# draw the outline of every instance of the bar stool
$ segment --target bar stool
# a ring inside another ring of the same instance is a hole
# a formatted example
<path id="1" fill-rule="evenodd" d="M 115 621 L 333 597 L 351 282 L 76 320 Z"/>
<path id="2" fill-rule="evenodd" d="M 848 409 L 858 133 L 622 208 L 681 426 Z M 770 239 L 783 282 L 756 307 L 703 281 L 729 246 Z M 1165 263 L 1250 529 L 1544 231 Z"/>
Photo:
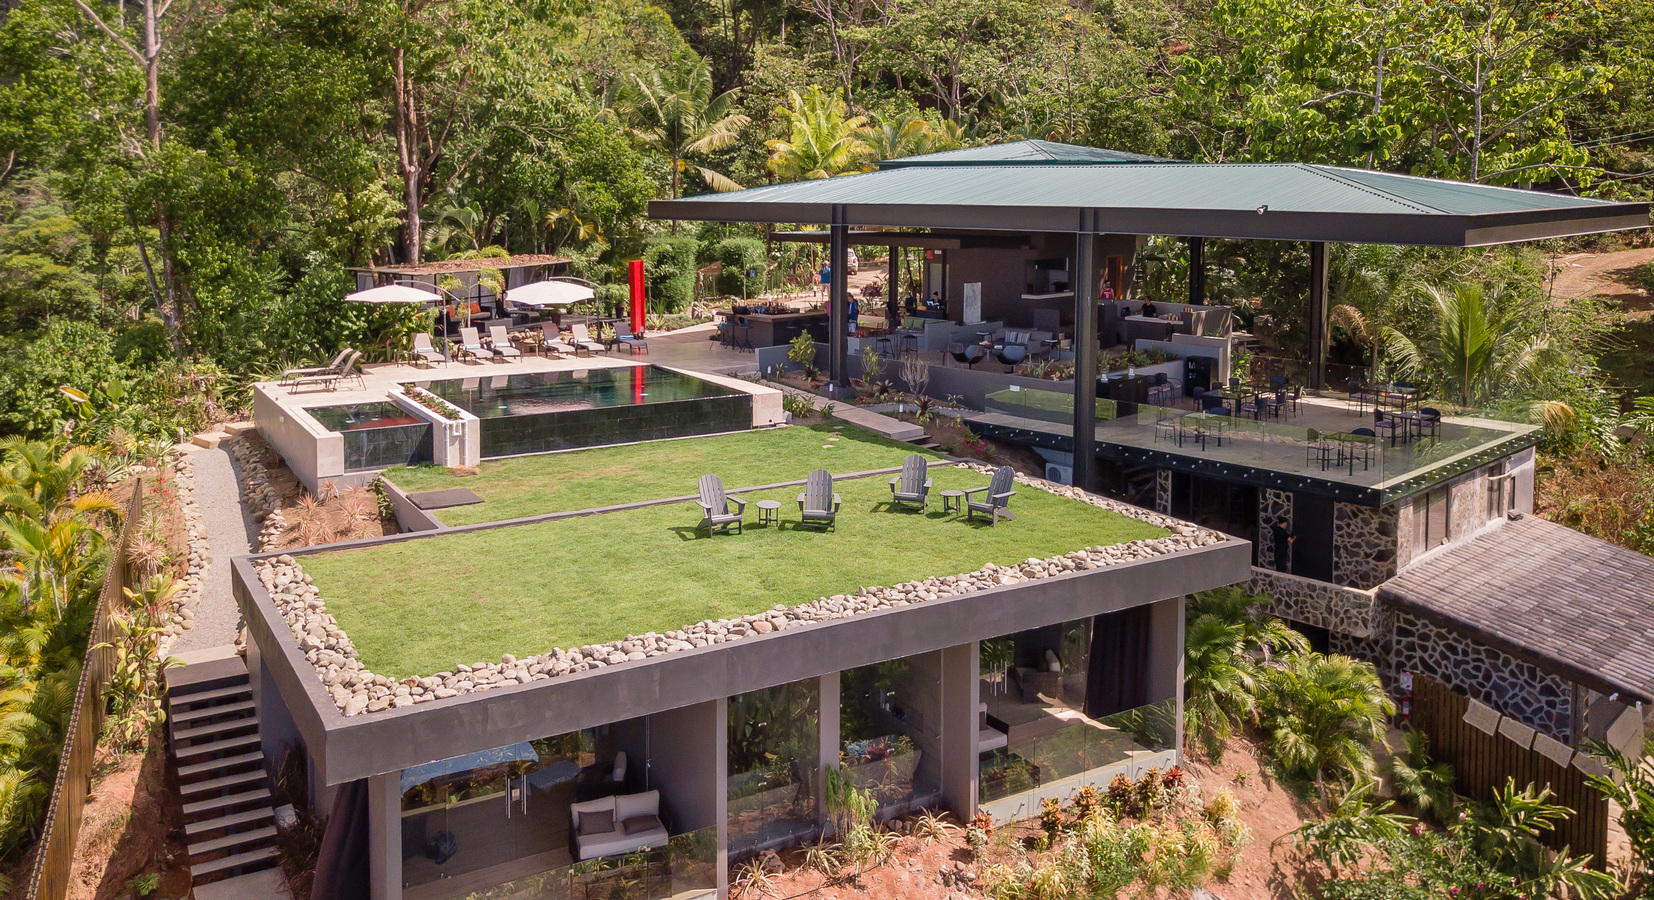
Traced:
<path id="1" fill-rule="evenodd" d="M 889 336 L 880 336 L 875 341 L 875 352 L 878 356 L 885 357 L 891 357 L 894 344 Z"/>
<path id="2" fill-rule="evenodd" d="M 743 350 L 751 350 L 750 333 L 750 324 L 745 316 L 737 317 L 737 322 L 732 334 L 734 347 Z"/>
<path id="3" fill-rule="evenodd" d="M 910 333 L 902 333 L 899 337 L 899 345 L 901 352 L 905 353 L 910 352 L 918 352 L 918 337 Z"/>

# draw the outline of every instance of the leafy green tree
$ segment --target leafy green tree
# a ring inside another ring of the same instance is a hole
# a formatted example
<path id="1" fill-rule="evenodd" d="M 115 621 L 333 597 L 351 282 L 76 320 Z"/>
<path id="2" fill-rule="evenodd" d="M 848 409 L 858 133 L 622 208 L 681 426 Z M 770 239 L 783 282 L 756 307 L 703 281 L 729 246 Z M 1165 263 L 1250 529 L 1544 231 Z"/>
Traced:
<path id="1" fill-rule="evenodd" d="M 791 95 L 791 105 L 777 110 L 789 125 L 789 139 L 766 141 L 771 150 L 769 166 L 776 175 L 789 179 L 806 180 L 825 178 L 855 170 L 863 157 L 865 147 L 856 140 L 857 131 L 866 121 L 865 116 L 850 116 L 842 99 L 812 87 L 808 93 L 801 96 L 794 90 Z"/>
<path id="2" fill-rule="evenodd" d="M 1289 770 L 1313 778 L 1320 796 L 1327 797 L 1328 778 L 1349 786 L 1371 777 L 1376 770 L 1372 747 L 1385 733 L 1388 718 L 1395 710 L 1372 665 L 1345 656 L 1304 653 L 1286 658 L 1281 666 L 1268 668 L 1262 718 L 1271 753 Z"/>
<path id="3" fill-rule="evenodd" d="M 751 119 L 736 110 L 736 91 L 727 91 L 714 95 L 709 71 L 705 63 L 691 53 L 674 60 L 671 66 L 644 76 L 634 76 L 631 102 L 624 107 L 626 117 L 647 145 L 671 159 L 671 198 L 680 196 L 680 175 L 692 169 L 715 191 L 739 190 L 740 186 L 728 177 L 709 168 L 688 163 L 686 155 L 711 153 L 731 146 Z"/>
<path id="4" fill-rule="evenodd" d="M 650 239 L 644 245 L 643 255 L 647 282 L 647 296 L 651 311 L 669 313 L 684 310 L 694 298 L 698 273 L 696 266 L 699 244 L 695 237 L 687 235 L 668 235 Z"/>
<path id="5" fill-rule="evenodd" d="M 1185 726 L 1212 758 L 1221 758 L 1223 742 L 1234 736 L 1242 726 L 1258 720 L 1263 663 L 1277 653 L 1298 653 L 1307 650 L 1307 638 L 1265 611 L 1270 599 L 1233 587 L 1193 594 L 1186 604 L 1185 653 Z"/>

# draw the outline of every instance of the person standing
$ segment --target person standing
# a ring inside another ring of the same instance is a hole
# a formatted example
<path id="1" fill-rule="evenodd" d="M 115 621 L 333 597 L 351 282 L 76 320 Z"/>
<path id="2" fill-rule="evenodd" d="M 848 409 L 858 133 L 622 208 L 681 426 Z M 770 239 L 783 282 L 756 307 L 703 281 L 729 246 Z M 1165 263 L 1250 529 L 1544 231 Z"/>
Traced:
<path id="1" fill-rule="evenodd" d="M 822 293 L 829 303 L 831 301 L 831 283 L 832 275 L 830 263 L 824 263 L 819 272 L 819 282 Z"/>
<path id="2" fill-rule="evenodd" d="M 849 334 L 854 335 L 857 330 L 857 322 L 859 315 L 859 303 L 856 297 L 852 294 L 849 298 L 848 303 L 848 310 L 847 321 Z"/>
<path id="3" fill-rule="evenodd" d="M 1296 538 L 1292 531 L 1288 522 L 1284 520 L 1277 519 L 1270 527 L 1273 549 L 1275 571 L 1291 574 L 1292 569 L 1291 551 Z"/>

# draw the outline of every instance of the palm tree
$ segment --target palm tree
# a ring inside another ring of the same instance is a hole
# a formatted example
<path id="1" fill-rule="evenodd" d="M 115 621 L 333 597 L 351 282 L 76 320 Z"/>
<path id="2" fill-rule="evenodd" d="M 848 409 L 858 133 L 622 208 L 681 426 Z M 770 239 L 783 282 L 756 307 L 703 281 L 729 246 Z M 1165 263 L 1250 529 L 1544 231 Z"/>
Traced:
<path id="1" fill-rule="evenodd" d="M 770 169 L 783 178 L 810 180 L 830 177 L 857 169 L 866 153 L 865 145 L 856 139 L 857 131 L 867 122 L 864 116 L 848 116 L 845 104 L 836 95 L 813 88 L 802 97 L 795 91 L 791 92 L 791 106 L 778 108 L 777 112 L 786 119 L 790 127 L 789 139 L 765 142 L 772 152 L 769 162 Z"/>
<path id="2" fill-rule="evenodd" d="M 1373 666 L 1341 655 L 1306 653 L 1287 658 L 1282 666 L 1268 668 L 1265 725 L 1273 753 L 1287 768 L 1313 777 L 1319 792 L 1325 798 L 1328 776 L 1352 785 L 1376 774 L 1372 745 L 1384 735 L 1388 718 L 1396 708 L 1384 691 Z"/>
<path id="3" fill-rule="evenodd" d="M 1185 720 L 1187 729 L 1214 759 L 1221 758 L 1222 742 L 1233 736 L 1242 725 L 1257 720 L 1261 665 L 1278 653 L 1306 651 L 1308 646 L 1306 637 L 1265 611 L 1271 598 L 1252 594 L 1235 586 L 1191 595 L 1186 607 L 1185 683 L 1186 687 Z"/>
<path id="4" fill-rule="evenodd" d="M 953 148 L 958 146 L 920 115 L 902 114 L 864 126 L 856 132 L 856 140 L 863 146 L 867 163 L 931 153 Z"/>
<path id="5" fill-rule="evenodd" d="M 629 96 L 620 105 L 622 118 L 629 122 L 634 133 L 655 149 L 671 158 L 672 198 L 680 197 L 681 173 L 692 169 L 715 191 L 740 190 L 741 186 L 726 176 L 709 168 L 685 162 L 686 155 L 714 152 L 731 146 L 751 119 L 734 110 L 737 92 L 732 90 L 714 96 L 708 67 L 697 56 L 687 53 L 675 58 L 669 68 L 652 71 L 647 77 L 634 76 Z"/>
<path id="6" fill-rule="evenodd" d="M 1437 382 L 1442 394 L 1465 408 L 1508 394 L 1511 388 L 1533 382 L 1540 371 L 1542 364 L 1555 349 L 1546 337 L 1530 328 L 1517 314 L 1515 304 L 1496 292 L 1486 292 L 1478 282 L 1463 282 L 1450 291 L 1434 287 L 1426 287 L 1432 319 L 1418 341 L 1388 326 L 1383 329 L 1385 346 L 1401 373 L 1419 379 L 1429 378 Z"/>

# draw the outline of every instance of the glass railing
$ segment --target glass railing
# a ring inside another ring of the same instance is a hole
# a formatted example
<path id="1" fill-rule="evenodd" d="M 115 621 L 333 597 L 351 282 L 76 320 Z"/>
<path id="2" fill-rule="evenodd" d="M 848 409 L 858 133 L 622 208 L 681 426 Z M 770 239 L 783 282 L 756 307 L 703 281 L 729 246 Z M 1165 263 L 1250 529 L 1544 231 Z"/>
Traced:
<path id="1" fill-rule="evenodd" d="M 1090 772 L 1127 762 L 1135 756 L 1157 753 L 1174 748 L 1176 732 L 1175 703 L 1168 701 L 1094 719 L 1072 710 L 1048 709 L 1043 716 L 1012 725 L 996 722 L 990 712 L 989 727 L 1007 733 L 1008 741 L 1004 748 L 982 754 L 979 764 L 979 799 L 986 804 Z"/>
<path id="2" fill-rule="evenodd" d="M 708 828 L 670 837 L 666 845 L 614 856 L 585 860 L 463 895 L 462 900 L 593 900 L 613 898 L 632 900 L 690 900 L 717 894 L 717 828 Z"/>
<path id="3" fill-rule="evenodd" d="M 1297 416 L 1284 409 L 1276 417 L 1253 417 L 1251 395 L 1230 400 L 1224 412 L 1201 412 L 1169 406 L 1136 405 L 1134 411 L 1098 425 L 1097 438 L 1108 442 L 1208 458 L 1217 462 L 1306 476 L 1375 484 L 1384 480 L 1388 466 L 1405 463 L 1421 445 L 1414 445 L 1411 429 L 1405 437 L 1386 426 L 1379 434 L 1354 434 L 1356 428 L 1375 430 L 1373 420 L 1334 406 L 1300 404 Z M 1405 423 L 1393 427 L 1414 429 L 1417 423 Z M 1389 453 L 1392 443 L 1404 453 Z"/>

